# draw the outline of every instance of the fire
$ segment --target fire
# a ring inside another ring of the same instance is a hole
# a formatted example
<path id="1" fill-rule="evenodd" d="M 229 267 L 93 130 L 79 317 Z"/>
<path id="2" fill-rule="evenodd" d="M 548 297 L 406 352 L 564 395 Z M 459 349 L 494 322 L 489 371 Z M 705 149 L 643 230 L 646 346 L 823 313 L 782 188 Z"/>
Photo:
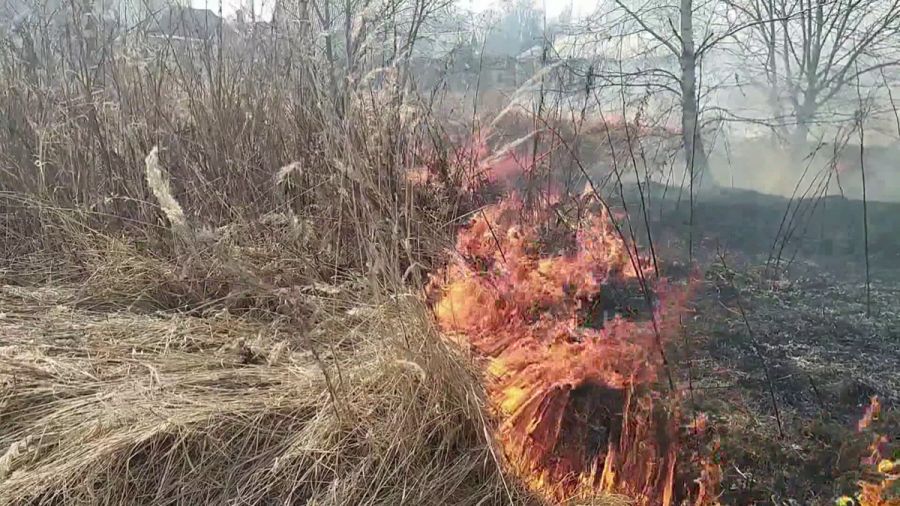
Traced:
<path id="1" fill-rule="evenodd" d="M 661 379 L 664 363 L 661 345 L 678 298 L 662 281 L 653 282 L 652 293 L 645 297 L 647 317 L 642 320 L 599 316 L 610 294 L 651 280 L 652 264 L 619 236 L 604 208 L 589 213 L 572 223 L 565 239 L 546 240 L 550 227 L 538 225 L 556 218 L 550 211 L 536 212 L 523 224 L 524 205 L 514 195 L 479 212 L 458 236 L 455 259 L 433 277 L 429 291 L 435 295 L 434 312 L 441 328 L 484 361 L 487 389 L 499 424 L 497 436 L 511 469 L 534 490 L 556 502 L 608 492 L 627 494 L 645 505 L 674 503 L 677 427 L 651 386 Z"/>
<path id="2" fill-rule="evenodd" d="M 458 139 L 459 144 L 446 153 L 446 159 L 442 159 L 432 150 L 427 150 L 420 154 L 423 164 L 405 171 L 405 180 L 414 186 L 425 187 L 441 182 L 440 172 L 444 170 L 448 172 L 447 176 L 457 182 L 460 188 L 471 193 L 479 193 L 489 188 L 503 192 L 512 190 L 530 172 L 549 157 L 553 149 L 535 155 L 525 148 L 536 133 L 532 132 L 518 139 L 492 150 L 489 140 L 493 134 L 489 128 L 484 128 L 462 139 Z"/>
<path id="3" fill-rule="evenodd" d="M 872 480 L 863 480 L 859 482 L 860 491 L 857 497 L 859 506 L 900 506 L 900 459 L 894 460 L 888 457 L 890 453 L 888 446 L 890 439 L 882 434 L 875 434 L 873 441 L 868 448 L 869 456 L 863 460 L 863 464 L 868 467 L 874 468 L 877 478 Z M 857 426 L 859 432 L 868 431 L 871 427 L 881 416 L 882 406 L 879 397 L 873 396 Z M 852 499 L 846 497 L 839 499 L 838 503 L 853 504 Z"/>

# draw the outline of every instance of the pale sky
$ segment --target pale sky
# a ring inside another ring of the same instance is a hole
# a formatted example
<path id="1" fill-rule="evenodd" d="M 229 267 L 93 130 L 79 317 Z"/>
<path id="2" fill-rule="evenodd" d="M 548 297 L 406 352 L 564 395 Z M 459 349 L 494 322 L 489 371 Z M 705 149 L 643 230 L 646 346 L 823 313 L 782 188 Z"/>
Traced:
<path id="1" fill-rule="evenodd" d="M 572 7 L 573 14 L 577 16 L 587 14 L 591 12 L 596 6 L 599 0 L 534 0 L 534 5 L 539 8 L 546 10 L 548 17 L 552 18 L 557 16 L 570 6 Z M 457 3 L 461 6 L 477 12 L 486 10 L 492 8 L 498 7 L 503 3 L 502 0 L 458 0 Z"/>
<path id="2" fill-rule="evenodd" d="M 546 10 L 548 17 L 552 18 L 557 16 L 571 5 L 575 16 L 587 14 L 597 5 L 597 0 L 534 0 L 535 6 Z M 262 19 L 266 19 L 270 17 L 275 0 L 221 0 L 224 15 L 230 18 L 243 5 L 248 5 L 252 1 L 254 5 L 256 14 Z M 482 12 L 492 8 L 497 8 L 502 4 L 502 0 L 458 0 L 457 4 L 462 7 L 477 12 Z M 207 9 L 218 13 L 220 0 L 189 0 L 194 7 Z"/>

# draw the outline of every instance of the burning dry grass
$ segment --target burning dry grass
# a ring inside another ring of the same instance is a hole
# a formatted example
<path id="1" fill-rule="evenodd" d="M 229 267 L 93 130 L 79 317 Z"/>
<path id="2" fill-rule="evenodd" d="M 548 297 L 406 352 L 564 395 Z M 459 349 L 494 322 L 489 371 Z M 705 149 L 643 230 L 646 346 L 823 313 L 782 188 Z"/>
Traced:
<path id="1" fill-rule="evenodd" d="M 660 378 L 664 363 L 663 338 L 678 302 L 674 293 L 663 294 L 663 283 L 654 283 L 658 293 L 645 292 L 653 307 L 650 322 L 620 317 L 598 321 L 605 297 L 630 281 L 644 283 L 653 270 L 650 260 L 639 256 L 614 232 L 608 214 L 585 209 L 569 231 L 574 243 L 566 252 L 542 252 L 539 225 L 550 216 L 531 216 L 514 197 L 483 211 L 459 237 L 457 245 L 458 258 L 432 280 L 438 298 L 434 311 L 444 330 L 455 334 L 484 361 L 488 393 L 501 424 L 497 435 L 514 470 L 534 490 L 557 501 L 607 492 L 627 493 L 641 504 L 674 504 L 676 489 L 677 430 L 675 416 L 660 407 L 660 399 L 647 388 Z"/>
<path id="2" fill-rule="evenodd" d="M 441 344 L 421 306 L 410 298 L 397 298 L 380 306 L 334 308 L 334 295 L 319 307 L 329 307 L 305 333 L 289 321 L 262 323 L 223 312 L 203 318 L 169 314 L 139 315 L 126 312 L 96 313 L 58 303 L 72 297 L 63 290 L 40 290 L 5 287 L 0 295 L 4 312 L 0 318 L 0 449 L 0 503 L 37 504 L 493 504 L 525 501 L 514 486 L 506 483 L 492 454 L 490 432 L 481 416 L 481 387 L 465 361 Z"/>
<path id="3" fill-rule="evenodd" d="M 371 280 L 345 274 L 324 285 L 315 281 L 318 266 L 307 240 L 296 237 L 301 216 L 289 216 L 286 224 L 236 223 L 211 231 L 193 228 L 177 214 L 166 213 L 174 240 L 159 251 L 149 251 L 146 244 L 91 231 L 64 213 L 52 215 L 61 232 L 72 237 L 65 277 L 78 282 L 50 288 L 5 287 L 0 294 L 5 313 L 0 320 L 0 450 L 0 502 L 47 504 L 269 504 L 523 504 L 537 501 L 518 484 L 528 476 L 504 477 L 506 455 L 493 449 L 498 432 L 487 412 L 482 384 L 467 358 L 438 338 L 429 313 L 412 296 L 383 297 Z M 599 491 L 579 504 L 627 504 L 626 499 Z M 623 270 L 624 252 L 600 241 L 593 249 L 617 257 L 616 269 Z M 164 186 L 154 194 L 163 203 L 172 196 Z M 147 170 L 165 176 L 152 156 Z M 575 277 L 578 265 L 568 265 L 562 277 Z M 386 301 L 380 304 L 360 303 L 363 298 Z"/>

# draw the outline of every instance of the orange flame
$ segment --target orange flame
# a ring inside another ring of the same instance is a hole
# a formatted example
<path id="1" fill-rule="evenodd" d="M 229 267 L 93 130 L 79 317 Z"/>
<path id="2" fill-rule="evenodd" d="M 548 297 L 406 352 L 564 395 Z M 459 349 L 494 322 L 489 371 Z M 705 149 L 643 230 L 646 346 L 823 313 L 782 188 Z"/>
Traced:
<path id="1" fill-rule="evenodd" d="M 497 435 L 512 470 L 535 491 L 556 502 L 610 491 L 630 495 L 643 504 L 672 504 L 674 491 L 676 426 L 650 388 L 662 370 L 661 336 L 679 297 L 672 297 L 662 280 L 653 287 L 651 318 L 647 321 L 633 321 L 617 316 L 597 325 L 596 309 L 606 292 L 650 277 L 651 263 L 628 246 L 613 229 L 609 215 L 602 210 L 578 220 L 569 247 L 550 252 L 540 234 L 548 231 L 538 226 L 519 224 L 524 206 L 513 196 L 481 211 L 458 236 L 456 258 L 432 279 L 430 291 L 437 296 L 433 309 L 442 329 L 470 348 L 486 362 L 487 388 L 500 424 Z M 531 222 L 544 223 L 552 216 L 546 211 Z"/>
<path id="2" fill-rule="evenodd" d="M 896 461 L 886 457 L 890 453 L 888 448 L 889 438 L 877 433 L 868 448 L 868 456 L 863 459 L 863 464 L 874 469 L 877 478 L 873 480 L 862 480 L 858 482 L 860 489 L 858 496 L 860 506 L 900 506 L 900 458 Z M 858 432 L 868 431 L 881 415 L 882 407 L 880 399 L 874 395 L 857 425 Z"/>
<path id="3" fill-rule="evenodd" d="M 858 421 L 857 429 L 860 433 L 870 427 L 872 423 L 878 419 L 881 413 L 881 404 L 880 400 L 877 396 L 873 396 L 870 400 L 869 404 L 865 409 L 863 417 Z"/>

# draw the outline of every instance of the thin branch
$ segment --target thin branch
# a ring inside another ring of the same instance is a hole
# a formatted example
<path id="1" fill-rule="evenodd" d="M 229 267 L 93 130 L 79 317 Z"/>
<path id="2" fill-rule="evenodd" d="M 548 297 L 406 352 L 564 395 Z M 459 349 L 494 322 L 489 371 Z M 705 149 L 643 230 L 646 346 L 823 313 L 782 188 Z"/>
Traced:
<path id="1" fill-rule="evenodd" d="M 620 0 L 615 0 L 616 4 L 621 8 L 650 35 L 665 46 L 676 56 L 680 56 L 681 52 L 672 42 L 665 38 L 648 26 L 646 22 L 635 12 L 630 9 Z"/>
<path id="2" fill-rule="evenodd" d="M 760 361 L 762 365 L 770 396 L 771 403 L 779 430 L 779 434 L 782 438 L 785 436 L 776 395 L 774 383 L 769 369 L 768 364 L 761 347 L 757 341 L 743 305 L 739 291 L 734 285 L 733 281 L 729 280 L 731 287 L 736 292 L 735 300 L 753 349 Z M 720 247 L 717 246 L 717 253 L 724 269 L 728 270 L 725 256 Z"/>
<path id="3" fill-rule="evenodd" d="M 870 268 L 868 219 L 867 191 L 865 165 L 865 130 L 864 126 L 865 116 L 863 100 L 859 80 L 857 76 L 856 87 L 857 96 L 859 101 L 858 120 L 858 128 L 860 147 L 860 166 L 862 182 L 863 214 L 864 247 L 865 261 L 866 310 L 866 316 L 871 318 L 871 291 Z"/>

